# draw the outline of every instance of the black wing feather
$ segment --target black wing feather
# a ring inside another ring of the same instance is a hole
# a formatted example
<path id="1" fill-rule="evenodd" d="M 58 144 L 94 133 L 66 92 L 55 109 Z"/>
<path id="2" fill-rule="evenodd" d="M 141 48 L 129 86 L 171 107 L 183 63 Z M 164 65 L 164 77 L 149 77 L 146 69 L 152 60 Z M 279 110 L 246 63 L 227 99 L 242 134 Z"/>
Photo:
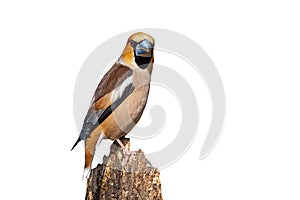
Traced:
<path id="1" fill-rule="evenodd" d="M 87 116 L 85 120 L 84 126 L 79 137 L 73 146 L 71 150 L 72 151 L 78 143 L 82 140 L 83 140 L 94 130 L 104 121 L 105 121 L 117 107 L 133 92 L 134 88 L 132 83 L 126 87 L 121 96 L 117 99 L 108 107 L 102 112 L 98 118 L 98 119 L 94 116 L 97 116 L 97 112 L 94 112 L 91 116 Z M 96 118 L 97 120 L 97 121 L 95 120 Z"/>

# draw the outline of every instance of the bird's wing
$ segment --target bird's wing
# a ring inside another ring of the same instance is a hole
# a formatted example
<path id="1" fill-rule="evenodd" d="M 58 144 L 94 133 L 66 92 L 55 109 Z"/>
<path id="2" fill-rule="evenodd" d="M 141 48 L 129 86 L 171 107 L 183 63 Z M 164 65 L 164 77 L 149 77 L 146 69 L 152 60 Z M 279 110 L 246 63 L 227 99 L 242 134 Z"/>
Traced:
<path id="1" fill-rule="evenodd" d="M 133 71 L 129 68 L 123 65 L 116 63 L 104 76 L 100 82 L 95 92 L 92 100 L 91 105 L 85 118 L 79 138 L 74 145 L 72 149 L 82 140 L 85 140 L 97 126 L 99 126 L 125 99 L 131 94 L 134 89 L 132 82 L 132 75 Z"/>

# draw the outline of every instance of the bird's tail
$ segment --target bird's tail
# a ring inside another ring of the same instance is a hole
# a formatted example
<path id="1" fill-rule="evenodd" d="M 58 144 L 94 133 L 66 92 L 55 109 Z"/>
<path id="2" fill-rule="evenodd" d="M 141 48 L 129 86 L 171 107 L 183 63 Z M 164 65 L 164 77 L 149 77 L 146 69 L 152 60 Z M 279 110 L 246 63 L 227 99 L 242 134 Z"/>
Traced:
<path id="1" fill-rule="evenodd" d="M 81 140 L 81 138 L 79 137 L 73 146 L 71 150 L 72 151 Z"/>
<path id="2" fill-rule="evenodd" d="M 84 170 L 83 174 L 82 179 L 88 179 L 90 177 L 91 169 L 90 167 L 86 167 L 88 168 L 84 168 Z"/>

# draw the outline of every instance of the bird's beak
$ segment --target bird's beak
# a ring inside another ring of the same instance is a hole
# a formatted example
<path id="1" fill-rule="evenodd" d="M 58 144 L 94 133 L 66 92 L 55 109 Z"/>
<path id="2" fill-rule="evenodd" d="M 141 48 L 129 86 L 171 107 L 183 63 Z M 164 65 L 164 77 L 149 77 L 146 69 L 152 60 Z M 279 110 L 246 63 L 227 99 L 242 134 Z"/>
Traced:
<path id="1" fill-rule="evenodd" d="M 151 57 L 152 56 L 153 44 L 152 45 L 149 41 L 145 39 L 146 40 L 144 40 L 137 44 L 136 49 L 135 47 L 135 52 L 136 56 L 149 57 Z"/>

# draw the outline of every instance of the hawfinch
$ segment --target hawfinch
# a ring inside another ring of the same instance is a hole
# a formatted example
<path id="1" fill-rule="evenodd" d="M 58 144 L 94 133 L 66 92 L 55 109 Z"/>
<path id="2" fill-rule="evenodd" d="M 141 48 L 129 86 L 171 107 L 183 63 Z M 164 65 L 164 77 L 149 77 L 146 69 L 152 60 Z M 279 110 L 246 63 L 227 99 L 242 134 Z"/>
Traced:
<path id="1" fill-rule="evenodd" d="M 154 59 L 153 51 L 154 45 L 154 40 L 150 35 L 140 32 L 138 32 L 130 36 L 122 53 L 118 60 L 104 76 L 97 87 L 93 97 L 91 105 L 84 120 L 83 126 L 78 139 L 72 148 L 73 149 L 81 140 L 85 140 L 85 155 L 84 176 L 88 178 L 96 147 L 96 145 L 100 143 L 102 139 L 106 139 L 117 140 L 123 150 L 124 155 L 128 157 L 131 153 L 122 143 L 119 138 L 124 136 L 133 128 L 140 118 L 146 105 L 150 87 L 150 82 Z"/>

